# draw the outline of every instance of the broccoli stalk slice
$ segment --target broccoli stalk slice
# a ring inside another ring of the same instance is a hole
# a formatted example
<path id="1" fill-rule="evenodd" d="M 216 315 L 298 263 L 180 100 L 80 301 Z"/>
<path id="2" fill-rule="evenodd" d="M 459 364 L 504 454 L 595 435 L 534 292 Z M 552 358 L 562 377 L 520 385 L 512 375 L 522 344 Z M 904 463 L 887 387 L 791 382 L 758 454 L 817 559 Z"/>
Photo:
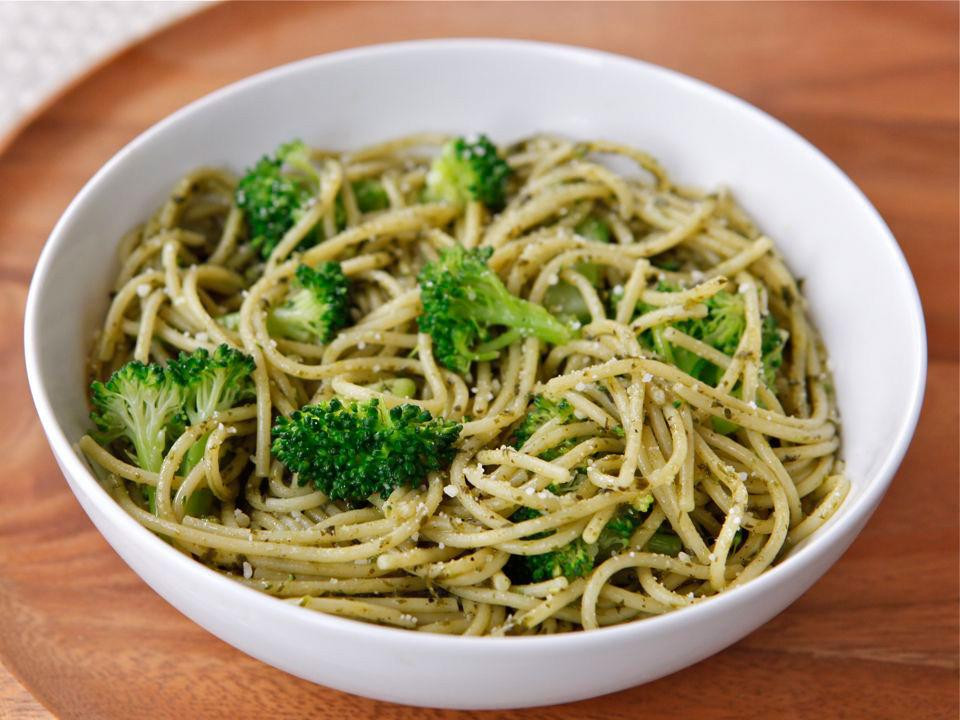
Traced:
<path id="1" fill-rule="evenodd" d="M 387 409 L 376 398 L 364 403 L 345 404 L 336 398 L 323 403 L 304 406 L 288 418 L 278 417 L 273 429 L 273 453 L 296 475 L 301 485 L 312 484 L 332 499 L 343 499 L 353 502 L 361 501 L 374 494 L 387 495 L 400 486 L 415 487 L 422 483 L 429 473 L 445 469 L 452 460 L 461 425 L 433 416 L 416 405 L 408 404 Z"/>
<path id="2" fill-rule="evenodd" d="M 382 381 L 368 386 L 372 390 L 379 392 L 387 392 L 398 397 L 409 398 L 413 398 L 416 394 L 417 389 L 416 384 L 412 379 L 400 377 Z"/>
<path id="3" fill-rule="evenodd" d="M 576 286 L 562 281 L 549 287 L 544 296 L 544 306 L 558 317 L 575 319 L 582 324 L 588 322 L 591 318 L 590 311 L 580 291 Z"/>
<path id="4" fill-rule="evenodd" d="M 426 265 L 419 275 L 423 311 L 418 320 L 420 330 L 431 335 L 437 357 L 444 366 L 462 374 L 468 372 L 471 362 L 495 359 L 500 349 L 520 338 L 534 336 L 550 344 L 561 344 L 573 338 L 573 331 L 541 306 L 512 295 L 486 263 L 492 251 L 489 247 L 467 250 L 457 246 L 441 251 L 438 261 Z M 507 328 L 499 336 L 491 338 L 494 326 Z"/>
<path id="5" fill-rule="evenodd" d="M 574 422 L 575 418 L 573 406 L 563 398 L 558 402 L 541 395 L 536 395 L 526 414 L 514 431 L 514 447 L 520 449 L 538 429 L 551 420 L 556 419 L 563 425 Z M 555 447 L 547 449 L 540 453 L 539 457 L 545 460 L 553 460 L 566 452 L 578 443 L 578 438 L 568 438 Z"/>
<path id="6" fill-rule="evenodd" d="M 240 315 L 239 311 L 234 311 L 236 312 L 227 313 L 214 319 L 218 324 L 225 328 L 235 332 L 239 331 L 239 319 Z"/>
<path id="7" fill-rule="evenodd" d="M 336 332 L 349 323 L 349 283 L 338 262 L 325 262 L 314 268 L 304 265 L 298 267 L 289 293 L 284 303 L 271 309 L 267 319 L 267 331 L 272 335 L 306 343 L 328 343 Z"/>
<path id="8" fill-rule="evenodd" d="M 496 146 L 484 134 L 474 139 L 456 138 L 445 144 L 440 154 L 433 163 L 427 177 L 426 199 L 443 201 L 461 205 L 472 199 L 482 203 L 491 210 L 499 210 L 504 206 L 507 182 L 512 172 L 508 164 L 499 156 Z"/>

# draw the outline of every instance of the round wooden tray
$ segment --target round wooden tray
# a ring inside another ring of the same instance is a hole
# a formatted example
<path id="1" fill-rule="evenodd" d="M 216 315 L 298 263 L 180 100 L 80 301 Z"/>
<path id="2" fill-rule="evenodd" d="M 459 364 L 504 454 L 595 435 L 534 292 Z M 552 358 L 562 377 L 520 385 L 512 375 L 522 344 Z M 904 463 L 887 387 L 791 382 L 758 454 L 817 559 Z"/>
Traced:
<path id="1" fill-rule="evenodd" d="M 851 551 L 807 595 L 775 620 L 723 653 L 658 682 L 576 705 L 497 714 L 502 718 L 681 717 L 956 717 L 957 699 L 957 121 L 957 5 L 894 4 L 788 5 L 530 4 L 237 4 L 216 5 L 131 48 L 84 77 L 33 118 L 0 154 L 0 459 L 0 659 L 40 703 L 61 718 L 438 718 L 474 716 L 380 704 L 301 681 L 241 654 L 179 615 L 134 575 L 102 540 L 73 498 L 52 459 L 30 403 L 22 363 L 22 314 L 27 285 L 43 240 L 70 199 L 93 172 L 133 136 L 183 104 L 236 79 L 287 61 L 354 45 L 431 36 L 519 36 L 600 47 L 677 68 L 729 89 L 784 119 L 835 158 L 872 197 L 902 243 L 923 291 L 931 343 L 928 398 L 916 439 L 885 502 Z M 0 717 L 44 717 L 48 714 L 0 667 Z"/>

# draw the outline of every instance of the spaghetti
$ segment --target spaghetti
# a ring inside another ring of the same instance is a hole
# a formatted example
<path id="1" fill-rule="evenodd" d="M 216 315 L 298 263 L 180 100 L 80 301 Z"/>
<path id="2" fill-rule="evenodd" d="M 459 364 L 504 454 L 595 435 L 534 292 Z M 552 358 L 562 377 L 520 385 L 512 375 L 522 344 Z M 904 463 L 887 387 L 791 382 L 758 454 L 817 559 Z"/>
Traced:
<path id="1" fill-rule="evenodd" d="M 468 635 L 555 633 L 616 624 L 684 607 L 755 578 L 830 518 L 849 489 L 839 457 L 838 419 L 822 343 L 808 319 L 800 289 L 775 248 L 725 191 L 707 195 L 673 184 L 652 157 L 622 145 L 538 136 L 502 148 L 510 172 L 505 207 L 495 214 L 477 199 L 460 204 L 425 194 L 435 162 L 431 147 L 448 144 L 446 137 L 419 134 L 349 153 L 310 150 L 319 188 L 265 258 L 254 245 L 231 173 L 201 168 L 183 177 L 159 211 L 123 239 L 112 300 L 91 358 L 91 376 L 102 379 L 129 361 L 167 363 L 179 353 L 230 345 L 253 358 L 253 399 L 177 430 L 157 472 L 135 465 L 123 442 L 83 437 L 78 443 L 113 496 L 138 522 L 203 563 L 240 583 L 309 609 L 419 631 Z M 303 485 L 270 450 L 275 418 L 332 398 L 412 405 L 462 425 L 450 468 L 359 504 L 332 499 L 312 485 Z M 423 309 L 417 278 L 423 267 L 455 247 L 490 249 L 488 263 L 511 294 L 547 308 L 571 328 L 571 340 L 552 346 L 523 333 L 462 373 L 438 361 L 432 336 L 417 329 Z M 268 312 L 288 294 L 298 267 L 337 261 L 351 286 L 350 321 L 323 344 L 273 333 Z M 574 543 L 589 561 L 572 572 L 560 561 L 552 572 L 524 573 L 523 561 L 567 551 Z M 536 407 L 563 410 L 520 437 L 517 429 Z M 188 500 L 202 488 L 213 495 L 208 512 L 191 514 Z M 364 209 L 357 194 L 374 186 L 382 195 L 381 207 Z M 182 474 L 186 453 L 205 437 L 202 459 Z M 727 321 L 738 323 L 731 346 L 717 340 Z"/>

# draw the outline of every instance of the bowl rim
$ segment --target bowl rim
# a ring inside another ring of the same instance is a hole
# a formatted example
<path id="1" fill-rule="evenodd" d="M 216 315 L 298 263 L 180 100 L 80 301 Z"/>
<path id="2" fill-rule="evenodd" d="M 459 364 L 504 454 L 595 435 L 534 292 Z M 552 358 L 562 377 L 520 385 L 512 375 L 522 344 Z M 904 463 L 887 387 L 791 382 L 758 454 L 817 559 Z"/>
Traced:
<path id="1" fill-rule="evenodd" d="M 588 47 L 536 41 L 495 38 L 439 38 L 368 45 L 317 55 L 271 68 L 232 83 L 196 99 L 143 131 L 111 157 L 83 186 L 56 223 L 42 249 L 29 288 L 24 318 L 24 351 L 29 387 L 45 434 L 75 493 L 83 493 L 113 525 L 130 534 L 131 542 L 183 575 L 259 613 L 276 614 L 286 623 L 301 623 L 312 631 L 355 633 L 371 640 L 411 642 L 441 650 L 462 647 L 538 652 L 544 647 L 572 650 L 655 632 L 671 633 L 689 621 L 705 619 L 748 601 L 797 576 L 851 527 L 862 526 L 882 499 L 912 439 L 922 404 L 927 372 L 927 345 L 923 312 L 917 287 L 903 252 L 881 216 L 858 186 L 823 152 L 783 122 L 733 94 L 688 75 L 645 61 Z M 895 266 L 907 282 L 909 322 L 913 332 L 909 343 L 915 374 L 908 379 L 908 410 L 902 417 L 894 441 L 862 494 L 857 496 L 838 521 L 813 534 L 798 552 L 747 583 L 725 591 L 704 601 L 660 615 L 583 632 L 516 637 L 465 636 L 424 633 L 372 624 L 318 612 L 307 612 L 232 580 L 177 551 L 130 517 L 99 483 L 57 421 L 39 363 L 40 346 L 39 307 L 48 287 L 46 280 L 69 227 L 96 187 L 129 155 L 171 126 L 187 120 L 192 114 L 239 92 L 244 92 L 299 72 L 367 59 L 426 51 L 442 53 L 488 51 L 542 54 L 580 63 L 616 65 L 631 72 L 639 71 L 682 88 L 710 102 L 727 104 L 759 123 L 780 132 L 816 158 L 820 171 L 833 175 L 863 207 L 875 234 L 890 247 Z"/>

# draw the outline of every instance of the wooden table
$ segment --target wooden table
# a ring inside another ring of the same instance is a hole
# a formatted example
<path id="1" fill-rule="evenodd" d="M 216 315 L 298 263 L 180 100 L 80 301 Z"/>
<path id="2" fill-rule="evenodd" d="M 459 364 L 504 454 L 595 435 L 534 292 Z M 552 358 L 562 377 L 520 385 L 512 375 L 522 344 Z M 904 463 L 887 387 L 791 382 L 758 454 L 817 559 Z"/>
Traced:
<path id="1" fill-rule="evenodd" d="M 958 304 L 958 5 L 906 4 L 623 5 L 238 4 L 213 7 L 125 52 L 83 79 L 29 121 L 0 154 L 0 426 L 0 657 L 18 682 L 0 668 L 0 718 L 49 717 L 34 698 L 61 718 L 431 718 L 478 717 L 482 714 L 418 710 L 360 699 L 295 679 L 239 653 L 179 615 L 134 575 L 101 539 L 67 489 L 45 443 L 28 395 L 22 361 L 22 314 L 28 282 L 43 241 L 72 196 L 101 164 L 135 135 L 176 108 L 224 84 L 274 65 L 349 46 L 429 36 L 524 36 L 603 48 L 676 68 L 736 93 L 787 122 L 834 158 L 872 199 L 903 246 L 923 295 L 931 346 L 927 398 L 915 440 L 886 499 L 860 538 L 826 577 L 787 611 L 727 651 L 663 680 L 607 697 L 563 707 L 485 715 L 506 718 L 842 718 L 956 718 L 958 714 Z"/>

